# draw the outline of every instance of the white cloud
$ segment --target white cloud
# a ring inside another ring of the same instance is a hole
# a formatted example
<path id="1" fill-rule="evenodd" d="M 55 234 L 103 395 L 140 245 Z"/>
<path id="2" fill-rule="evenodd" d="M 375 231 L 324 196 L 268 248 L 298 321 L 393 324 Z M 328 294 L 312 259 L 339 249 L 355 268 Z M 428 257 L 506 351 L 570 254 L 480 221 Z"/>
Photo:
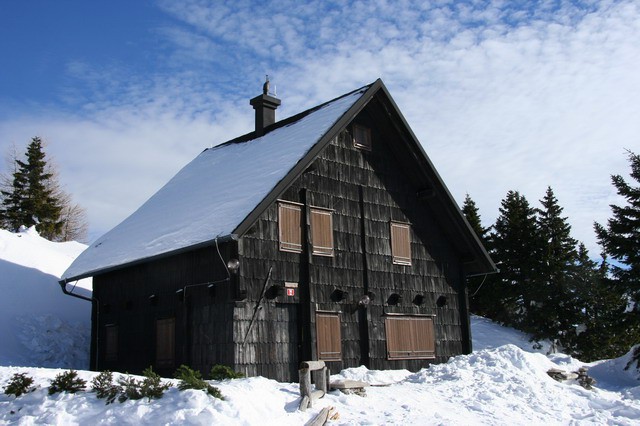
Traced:
<path id="1" fill-rule="evenodd" d="M 615 195 L 608 175 L 628 172 L 625 147 L 639 152 L 640 100 L 640 5 L 635 1 L 577 3 L 573 2 L 451 2 L 391 1 L 313 2 L 280 1 L 255 4 L 249 1 L 217 2 L 162 2 L 163 9 L 180 23 L 159 28 L 157 34 L 173 44 L 166 69 L 142 76 L 112 69 L 104 73 L 78 62 L 69 68 L 77 78 L 91 79 L 95 92 L 80 115 L 11 115 L 0 123 L 1 143 L 25 142 L 39 131 L 52 141 L 71 190 L 89 210 L 93 229 L 105 230 L 127 215 L 201 149 L 251 130 L 253 114 L 247 99 L 258 93 L 264 74 L 270 74 L 284 105 L 277 111 L 282 118 L 382 77 L 408 121 L 459 203 L 469 191 L 487 224 L 494 220 L 501 200 L 509 189 L 520 190 L 535 206 L 550 184 L 573 225 L 574 237 L 586 242 L 593 254 L 598 254 L 591 222 L 605 222 Z"/>

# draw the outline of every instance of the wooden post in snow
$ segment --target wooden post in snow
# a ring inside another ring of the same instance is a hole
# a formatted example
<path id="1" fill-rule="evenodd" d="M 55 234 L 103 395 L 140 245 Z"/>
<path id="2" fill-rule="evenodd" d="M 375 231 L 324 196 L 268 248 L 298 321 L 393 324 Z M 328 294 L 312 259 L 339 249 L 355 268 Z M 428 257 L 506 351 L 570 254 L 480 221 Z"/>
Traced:
<path id="1" fill-rule="evenodd" d="M 300 394 L 302 398 L 299 408 L 302 411 L 306 411 L 307 407 L 312 407 L 313 403 L 316 399 L 322 398 L 326 393 L 328 389 L 327 376 L 327 369 L 324 361 L 306 361 L 301 363 L 299 371 Z M 321 369 L 321 375 L 319 373 L 315 391 L 311 388 L 311 371 L 316 371 Z"/>

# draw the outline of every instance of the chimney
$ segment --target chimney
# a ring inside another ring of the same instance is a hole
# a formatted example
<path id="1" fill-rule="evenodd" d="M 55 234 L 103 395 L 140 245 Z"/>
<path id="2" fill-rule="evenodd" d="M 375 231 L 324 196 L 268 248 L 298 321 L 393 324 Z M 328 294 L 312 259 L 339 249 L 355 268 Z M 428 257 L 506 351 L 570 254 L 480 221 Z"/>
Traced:
<path id="1" fill-rule="evenodd" d="M 263 86 L 263 93 L 260 95 L 250 100 L 250 103 L 253 107 L 255 111 L 255 132 L 258 137 L 264 135 L 264 128 L 274 123 L 275 123 L 275 111 L 281 103 L 281 100 L 269 95 L 269 79 L 267 74 L 266 80 Z"/>

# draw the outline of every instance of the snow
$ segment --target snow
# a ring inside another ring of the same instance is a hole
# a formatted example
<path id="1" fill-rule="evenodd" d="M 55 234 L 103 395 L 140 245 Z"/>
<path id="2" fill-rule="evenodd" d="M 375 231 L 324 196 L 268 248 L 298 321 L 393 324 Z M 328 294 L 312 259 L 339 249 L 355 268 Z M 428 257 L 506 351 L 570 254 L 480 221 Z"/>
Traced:
<path id="1" fill-rule="evenodd" d="M 48 395 L 49 382 L 64 369 L 43 367 L 77 368 L 79 375 L 89 382 L 97 373 L 85 371 L 88 345 L 74 350 L 74 340 L 89 327 L 89 303 L 63 295 L 56 282 L 57 275 L 83 247 L 68 243 L 51 243 L 39 237 L 33 229 L 17 234 L 0 231 L 0 271 L 3 295 L 0 301 L 2 336 L 0 347 L 0 390 L 4 388 L 14 373 L 25 373 L 35 379 L 36 391 L 19 397 L 0 394 L 0 424 L 102 425 L 211 424 L 234 425 L 299 425 L 307 423 L 324 407 L 333 406 L 340 415 L 329 425 L 392 424 L 446 425 L 471 424 L 487 425 L 542 424 L 640 425 L 640 373 L 634 365 L 628 368 L 633 350 L 621 358 L 585 364 L 565 354 L 546 355 L 547 347 L 533 348 L 526 335 L 479 317 L 472 317 L 474 353 L 451 358 L 447 363 L 432 366 L 415 373 L 404 370 L 374 371 L 362 367 L 346 369 L 332 376 L 332 380 L 361 380 L 370 384 L 364 397 L 331 391 L 306 412 L 298 411 L 299 387 L 294 383 L 281 383 L 261 377 L 211 382 L 224 394 L 225 401 L 215 399 L 200 391 L 180 391 L 174 386 L 159 400 L 129 401 L 107 405 L 92 392 Z M 585 390 L 574 381 L 556 382 L 545 373 L 551 368 L 574 371 L 585 365 L 597 382 L 594 390 Z M 40 319 L 31 322 L 29 330 L 20 326 L 17 316 Z M 61 325 L 73 318 L 79 320 L 78 329 Z M 46 335 L 57 329 L 57 347 Z M 74 354 L 76 350 L 85 353 L 83 358 Z"/>
<path id="2" fill-rule="evenodd" d="M 508 344 L 512 344 L 526 351 L 544 353 L 548 353 L 550 348 L 550 342 L 545 341 L 541 342 L 531 342 L 527 334 L 511 328 L 499 325 L 486 318 L 478 316 L 472 315 L 471 327 L 473 339 L 473 349 L 477 350 L 493 348 Z"/>
<path id="3" fill-rule="evenodd" d="M 87 348 L 89 336 L 90 303 L 63 294 L 57 282 L 61 273 L 87 246 L 75 242 L 55 243 L 40 237 L 33 227 L 16 234 L 0 229 L 0 346 L 0 365 L 50 366 L 88 368 Z M 86 295 L 90 295 L 91 280 L 82 280 L 74 292 Z"/>
<path id="4" fill-rule="evenodd" d="M 259 138 L 241 143 L 232 143 L 206 150 L 187 165 L 134 213 L 94 243 L 80 256 L 63 275 L 64 280 L 86 275 L 92 272 L 192 246 L 231 234 L 245 218 L 271 191 L 335 123 L 362 95 L 366 87 L 329 103 L 291 124 L 274 130 Z"/>

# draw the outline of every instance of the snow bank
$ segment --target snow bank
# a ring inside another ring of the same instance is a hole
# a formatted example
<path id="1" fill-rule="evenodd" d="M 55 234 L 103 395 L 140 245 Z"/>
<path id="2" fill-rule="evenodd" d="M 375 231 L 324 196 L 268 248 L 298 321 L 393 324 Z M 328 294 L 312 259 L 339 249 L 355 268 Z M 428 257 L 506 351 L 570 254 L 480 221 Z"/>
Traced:
<path id="1" fill-rule="evenodd" d="M 473 350 L 478 350 L 496 348 L 508 344 L 512 344 L 526 351 L 530 352 L 549 353 L 551 344 L 547 341 L 539 342 L 531 342 L 529 335 L 518 330 L 511 328 L 502 326 L 486 318 L 474 315 L 471 315 L 471 330 L 473 342 Z"/>
<path id="2" fill-rule="evenodd" d="M 512 344 L 497 348 L 478 351 L 470 355 L 452 358 L 449 362 L 413 373 L 405 371 L 372 371 L 362 367 L 345 370 L 337 375 L 332 376 L 332 380 L 370 380 L 373 385 L 366 388 L 367 396 L 347 395 L 333 390 L 306 412 L 297 411 L 300 398 L 298 384 L 282 383 L 260 377 L 213 382 L 225 397 L 224 401 L 214 399 L 199 391 L 180 392 L 175 388 L 170 389 L 161 400 L 106 404 L 89 391 L 74 395 L 47 396 L 49 381 L 61 370 L 0 367 L 0 386 L 4 386 L 14 372 L 26 372 L 35 377 L 40 388 L 34 393 L 18 398 L 0 395 L 0 423 L 43 424 L 104 424 L 108 425 L 143 424 L 299 425 L 308 422 L 325 406 L 334 406 L 340 417 L 328 424 L 381 424 L 457 425 L 462 424 L 505 425 L 520 424 L 599 424 L 636 425 L 640 420 L 640 402 L 634 395 L 638 387 L 622 387 L 620 393 L 604 389 L 586 390 L 573 382 L 559 383 L 549 377 L 546 370 L 560 367 L 542 354 L 525 352 Z M 97 373 L 80 371 L 80 376 L 89 382 Z"/>
<path id="3" fill-rule="evenodd" d="M 55 243 L 40 237 L 33 227 L 16 234 L 0 229 L 0 342 L 0 365 L 11 365 L 88 368 L 90 317 L 91 303 L 62 294 L 58 281 L 59 276 L 86 246 L 75 242 Z M 91 280 L 86 280 L 79 284 L 75 291 L 90 296 Z"/>

